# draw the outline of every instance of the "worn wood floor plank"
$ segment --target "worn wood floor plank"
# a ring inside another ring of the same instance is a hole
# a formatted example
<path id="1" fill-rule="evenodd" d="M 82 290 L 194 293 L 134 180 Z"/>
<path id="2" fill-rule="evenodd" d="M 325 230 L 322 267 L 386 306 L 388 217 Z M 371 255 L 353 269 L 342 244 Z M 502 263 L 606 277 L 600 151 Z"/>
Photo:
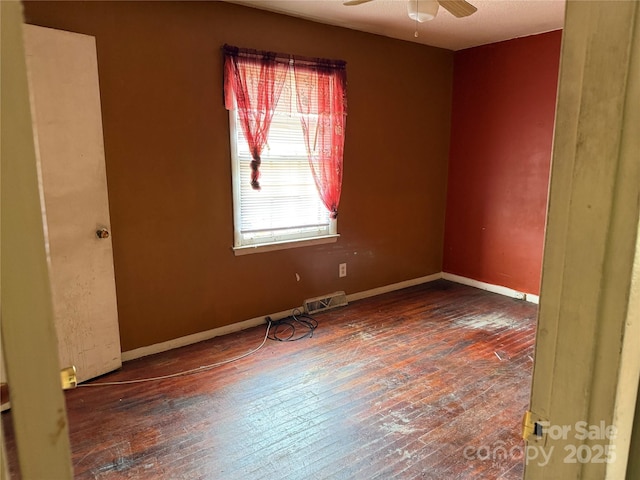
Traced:
<path id="1" fill-rule="evenodd" d="M 75 476 L 79 479 L 364 479 L 520 479 L 523 471 L 520 419 L 528 405 L 536 316 L 536 306 L 442 280 L 360 301 L 316 316 L 319 326 L 312 337 L 295 342 L 268 342 L 257 353 L 232 363 L 192 375 L 144 384 L 80 388 L 66 393 Z M 259 327 L 127 363 L 121 370 L 93 382 L 118 381 L 168 374 L 215 363 L 246 353 L 260 344 L 266 329 Z M 10 412 L 2 414 L 12 478 L 19 478 Z M 501 446 L 512 452 L 508 455 L 495 455 Z"/>

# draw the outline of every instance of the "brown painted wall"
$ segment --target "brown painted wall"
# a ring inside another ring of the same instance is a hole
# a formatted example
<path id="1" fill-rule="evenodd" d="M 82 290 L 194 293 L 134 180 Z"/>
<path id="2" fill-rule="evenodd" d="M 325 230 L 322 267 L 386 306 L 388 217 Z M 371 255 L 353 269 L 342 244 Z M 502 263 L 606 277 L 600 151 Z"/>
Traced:
<path id="1" fill-rule="evenodd" d="M 26 22 L 96 36 L 121 338 L 125 351 L 298 306 L 306 298 L 338 290 L 353 293 L 441 271 L 452 79 L 453 52 L 273 14 L 221 2 L 46 2 L 28 2 L 25 7 Z M 232 203 L 228 115 L 222 104 L 221 44 L 227 44 L 303 55 L 345 59 L 348 63 L 348 111 L 343 190 L 338 227 L 341 237 L 336 244 L 236 257 L 233 253 Z M 338 279 L 338 263 L 348 263 L 348 277 Z"/>
<path id="2" fill-rule="evenodd" d="M 561 30 L 463 50 L 455 53 L 452 119 L 444 253 L 444 271 L 538 295 L 541 272 L 544 235 L 561 41 Z"/>

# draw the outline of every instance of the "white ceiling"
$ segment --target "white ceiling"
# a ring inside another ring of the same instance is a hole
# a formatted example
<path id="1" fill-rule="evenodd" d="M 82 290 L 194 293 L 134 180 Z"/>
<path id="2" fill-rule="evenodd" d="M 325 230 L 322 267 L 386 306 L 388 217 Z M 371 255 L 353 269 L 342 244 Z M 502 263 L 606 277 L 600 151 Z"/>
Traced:
<path id="1" fill-rule="evenodd" d="M 229 0 L 230 2 L 307 19 L 319 22 L 453 50 L 459 50 L 475 46 L 561 29 L 563 25 L 565 0 L 469 0 L 478 8 L 477 12 L 467 18 L 456 18 L 441 7 L 435 19 L 431 21 L 417 24 L 418 38 L 415 37 L 416 23 L 407 16 L 407 0 L 376 0 L 356 6 L 343 6 L 341 0 Z"/>

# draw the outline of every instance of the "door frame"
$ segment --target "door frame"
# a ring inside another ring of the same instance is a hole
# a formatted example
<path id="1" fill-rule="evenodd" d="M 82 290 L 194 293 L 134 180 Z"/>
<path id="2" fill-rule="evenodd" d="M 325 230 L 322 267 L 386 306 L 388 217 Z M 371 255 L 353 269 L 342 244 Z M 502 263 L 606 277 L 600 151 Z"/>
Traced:
<path id="1" fill-rule="evenodd" d="M 527 437 L 525 479 L 563 478 L 625 479 L 633 430 L 633 425 L 640 373 L 640 221 L 640 163 L 638 159 L 640 144 L 640 12 L 639 2 L 578 1 L 568 0 L 563 37 L 546 234 L 530 410 L 533 424 L 537 423 L 541 434 L 531 434 Z M 601 451 L 611 462 L 591 461 Z M 593 432 L 592 438 L 582 438 L 584 428 Z M 575 453 L 579 448 L 583 455 L 576 460 Z M 543 453 L 550 457 L 543 462 Z"/>
<path id="2" fill-rule="evenodd" d="M 48 478 L 73 479 L 66 409 L 61 382 L 45 245 L 46 241 L 41 209 L 36 156 L 33 134 L 22 30 L 23 21 L 22 6 L 17 0 L 4 0 L 0 2 L 1 93 L 1 170 L 1 280 L 2 340 L 7 377 L 11 386 L 12 412 L 20 469 L 22 478 Z"/>

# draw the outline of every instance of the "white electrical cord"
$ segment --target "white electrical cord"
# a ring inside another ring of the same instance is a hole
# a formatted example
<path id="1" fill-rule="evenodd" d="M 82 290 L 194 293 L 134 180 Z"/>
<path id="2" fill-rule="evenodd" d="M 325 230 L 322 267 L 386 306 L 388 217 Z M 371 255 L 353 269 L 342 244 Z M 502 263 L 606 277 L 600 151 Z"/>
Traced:
<path id="1" fill-rule="evenodd" d="M 206 371 L 241 359 L 253 354 L 262 348 L 266 342 L 272 322 L 271 320 L 267 320 L 268 322 L 264 338 L 261 344 L 257 348 L 239 356 L 212 364 L 202 366 L 192 369 L 167 375 L 155 377 L 122 381 L 81 384 L 77 385 L 77 387 L 87 387 L 110 386 L 132 384 L 169 379 Z"/>

